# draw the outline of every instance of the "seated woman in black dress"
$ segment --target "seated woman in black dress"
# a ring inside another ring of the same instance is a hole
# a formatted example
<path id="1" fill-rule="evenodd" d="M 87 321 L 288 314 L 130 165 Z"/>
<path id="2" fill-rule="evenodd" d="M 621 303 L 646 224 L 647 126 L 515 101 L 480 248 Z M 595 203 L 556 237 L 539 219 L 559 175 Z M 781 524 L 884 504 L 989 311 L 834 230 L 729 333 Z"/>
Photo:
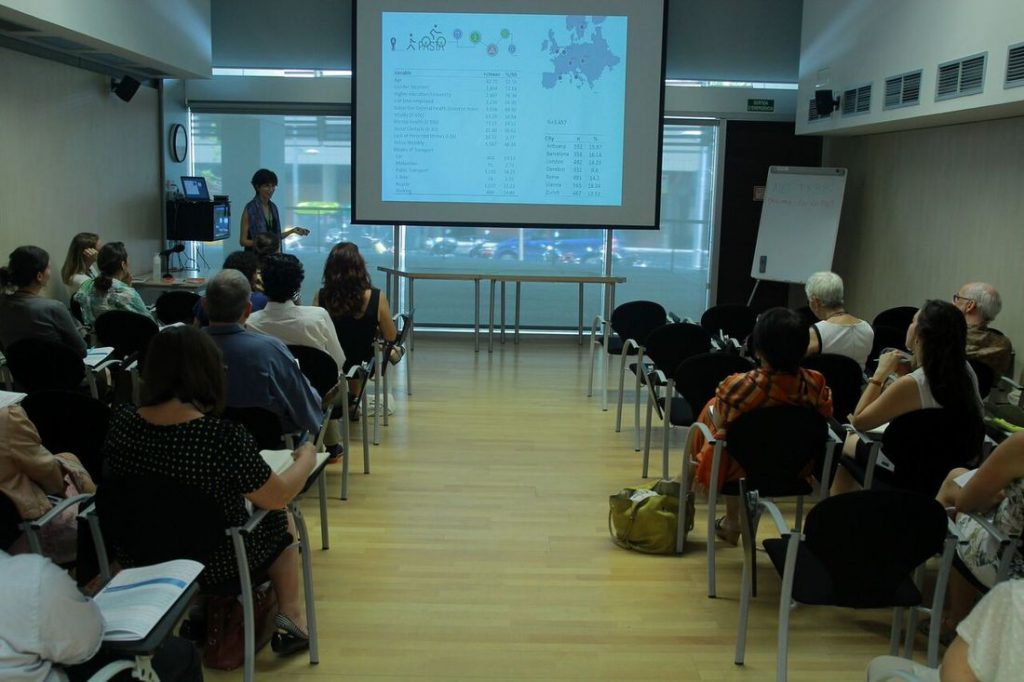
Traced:
<path id="1" fill-rule="evenodd" d="M 255 439 L 241 426 L 215 417 L 224 407 L 225 378 L 221 353 L 210 337 L 192 326 L 167 327 L 151 340 L 143 373 L 142 406 L 137 409 L 128 404 L 114 413 L 104 450 L 105 460 L 113 476 L 163 475 L 206 492 L 222 506 L 228 525 L 242 525 L 249 516 L 244 504 L 246 499 L 261 508 L 273 510 L 245 540 L 250 568 L 266 569 L 279 598 L 280 610 L 276 623 L 280 630 L 271 641 L 276 652 L 291 653 L 307 647 L 306 623 L 299 592 L 299 559 L 297 547 L 289 547 L 293 523 L 282 509 L 302 488 L 315 464 L 314 446 L 308 442 L 293 452 L 294 463 L 282 473 L 276 475 L 260 455 Z M 208 562 L 199 582 L 214 585 L 238 578 L 231 540 L 227 535 Z"/>
<path id="2" fill-rule="evenodd" d="M 329 313 L 334 323 L 338 338 L 346 357 L 344 371 L 371 358 L 373 354 L 373 341 L 379 334 L 385 341 L 395 341 L 397 334 L 386 296 L 377 288 L 373 288 L 365 262 L 356 245 L 350 242 L 341 242 L 333 247 L 325 264 L 323 286 L 314 296 L 313 304 L 325 308 Z M 360 385 L 355 382 L 350 385 L 350 392 L 359 393 Z"/>

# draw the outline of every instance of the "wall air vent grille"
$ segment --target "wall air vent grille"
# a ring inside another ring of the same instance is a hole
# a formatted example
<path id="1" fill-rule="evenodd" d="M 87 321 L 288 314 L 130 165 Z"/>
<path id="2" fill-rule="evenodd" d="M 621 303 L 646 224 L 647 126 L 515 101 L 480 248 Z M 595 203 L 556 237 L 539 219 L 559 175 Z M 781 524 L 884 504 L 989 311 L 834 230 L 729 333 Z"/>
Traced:
<path id="1" fill-rule="evenodd" d="M 987 53 L 982 53 L 951 62 L 939 65 L 936 95 L 936 101 L 981 93 L 984 87 L 984 79 Z"/>
<path id="2" fill-rule="evenodd" d="M 1008 55 L 1005 87 L 1014 87 L 1024 85 L 1024 43 L 1009 47 Z"/>
<path id="3" fill-rule="evenodd" d="M 848 89 L 843 91 L 841 107 L 842 115 L 846 116 L 869 113 L 871 106 L 871 98 L 872 84 L 868 84 Z"/>
<path id="4" fill-rule="evenodd" d="M 883 108 L 888 109 L 917 105 L 920 101 L 920 89 L 922 72 L 919 70 L 886 78 Z"/>
<path id="5" fill-rule="evenodd" d="M 819 116 L 816 102 L 816 99 L 812 97 L 809 101 L 808 118 L 809 122 L 818 120 L 821 118 L 828 118 Z"/>

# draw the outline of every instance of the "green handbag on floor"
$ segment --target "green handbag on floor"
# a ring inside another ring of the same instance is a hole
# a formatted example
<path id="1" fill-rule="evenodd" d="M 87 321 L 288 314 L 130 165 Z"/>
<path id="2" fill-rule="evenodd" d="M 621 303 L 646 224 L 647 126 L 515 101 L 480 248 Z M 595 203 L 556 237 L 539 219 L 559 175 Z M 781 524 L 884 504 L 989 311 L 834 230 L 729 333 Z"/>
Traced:
<path id="1" fill-rule="evenodd" d="M 658 554 L 671 554 L 675 552 L 679 507 L 680 483 L 668 480 L 660 480 L 653 484 L 632 488 L 624 488 L 609 497 L 609 532 L 614 542 L 621 547 L 645 553 Z M 687 494 L 688 513 L 687 532 L 693 528 L 693 492 Z"/>

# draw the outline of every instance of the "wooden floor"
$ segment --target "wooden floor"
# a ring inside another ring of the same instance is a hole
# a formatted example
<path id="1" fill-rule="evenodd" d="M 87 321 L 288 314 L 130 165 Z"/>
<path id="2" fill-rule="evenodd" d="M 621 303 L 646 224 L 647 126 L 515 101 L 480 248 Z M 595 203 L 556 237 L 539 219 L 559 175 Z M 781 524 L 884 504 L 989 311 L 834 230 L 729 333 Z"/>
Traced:
<path id="1" fill-rule="evenodd" d="M 614 433 L 614 408 L 602 413 L 598 398 L 585 398 L 588 354 L 573 338 L 532 337 L 474 354 L 470 336 L 420 337 L 416 341 L 413 396 L 405 396 L 405 366 L 397 375 L 397 410 L 372 453 L 372 475 L 362 476 L 355 460 L 348 501 L 330 500 L 330 551 L 313 551 L 321 663 L 312 667 L 302 655 L 280 660 L 267 648 L 257 656 L 260 679 L 417 680 L 772 680 L 774 675 L 779 582 L 762 554 L 761 591 L 752 609 L 746 666 L 733 665 L 741 559 L 739 550 L 719 545 L 719 599 L 706 598 L 704 506 L 698 501 L 696 526 L 683 557 L 648 556 L 622 550 L 608 541 L 607 494 L 640 480 L 640 454 L 633 452 L 631 421 Z M 860 680 L 871 657 L 887 653 L 888 613 L 800 607 L 794 611 L 791 631 L 790 680 Z M 316 548 L 320 540 L 315 498 L 304 504 Z M 341 470 L 329 468 L 329 489 L 336 495 Z M 241 679 L 238 672 L 208 674 L 208 679 Z"/>

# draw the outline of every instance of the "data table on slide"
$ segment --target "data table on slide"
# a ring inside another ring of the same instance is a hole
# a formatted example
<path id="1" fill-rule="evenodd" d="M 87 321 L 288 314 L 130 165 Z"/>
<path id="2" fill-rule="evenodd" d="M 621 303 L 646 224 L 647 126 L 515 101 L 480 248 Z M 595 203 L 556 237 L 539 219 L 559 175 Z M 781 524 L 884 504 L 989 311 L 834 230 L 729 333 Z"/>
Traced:
<path id="1" fill-rule="evenodd" d="M 621 206 L 625 91 L 626 17 L 598 16 L 451 14 L 395 12 L 382 14 L 382 201 L 552 204 Z"/>

